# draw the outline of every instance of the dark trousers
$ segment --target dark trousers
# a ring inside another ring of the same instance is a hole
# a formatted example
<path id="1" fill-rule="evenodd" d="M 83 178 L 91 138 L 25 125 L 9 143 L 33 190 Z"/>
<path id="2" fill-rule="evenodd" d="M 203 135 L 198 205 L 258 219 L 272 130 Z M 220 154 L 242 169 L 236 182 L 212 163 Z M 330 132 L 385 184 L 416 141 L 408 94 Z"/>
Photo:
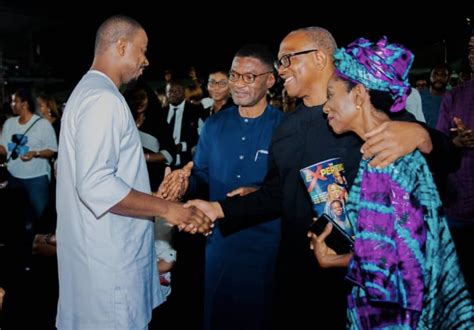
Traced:
<path id="1" fill-rule="evenodd" d="M 453 238 L 454 243 L 456 247 L 456 251 L 458 255 L 462 272 L 464 276 L 470 292 L 472 296 L 474 293 L 474 265 L 472 257 L 472 251 L 474 251 L 474 221 L 470 223 L 464 222 L 465 223 L 460 222 L 450 221 L 448 220 L 450 231 Z"/>

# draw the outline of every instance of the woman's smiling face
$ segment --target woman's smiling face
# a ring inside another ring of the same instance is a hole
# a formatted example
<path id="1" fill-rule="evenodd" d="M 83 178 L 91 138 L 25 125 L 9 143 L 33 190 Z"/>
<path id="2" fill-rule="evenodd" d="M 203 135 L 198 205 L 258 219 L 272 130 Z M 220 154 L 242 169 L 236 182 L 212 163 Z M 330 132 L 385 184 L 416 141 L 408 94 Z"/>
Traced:
<path id="1" fill-rule="evenodd" d="M 324 112 L 328 115 L 327 119 L 330 126 L 331 126 L 335 133 L 339 134 L 347 132 L 352 130 L 352 124 L 357 112 L 355 100 L 355 96 L 353 94 L 353 89 L 349 90 L 347 82 L 341 80 L 338 76 L 334 75 L 329 81 L 327 91 L 327 101 L 323 108 Z"/>

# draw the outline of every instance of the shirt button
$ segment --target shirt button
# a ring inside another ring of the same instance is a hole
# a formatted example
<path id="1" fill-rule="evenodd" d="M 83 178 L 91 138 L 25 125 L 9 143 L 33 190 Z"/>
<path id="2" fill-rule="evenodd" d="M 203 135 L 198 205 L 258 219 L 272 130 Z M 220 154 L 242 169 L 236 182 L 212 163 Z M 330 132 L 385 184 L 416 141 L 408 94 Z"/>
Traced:
<path id="1" fill-rule="evenodd" d="M 244 121 L 246 124 L 249 120 L 248 119 L 244 119 Z"/>
<path id="2" fill-rule="evenodd" d="M 240 160 L 243 160 L 244 158 L 243 154 L 242 156 L 241 154 L 239 157 Z"/>
<path id="3" fill-rule="evenodd" d="M 236 176 L 239 180 L 241 176 L 240 175 L 236 175 Z"/>
<path id="4" fill-rule="evenodd" d="M 242 141 L 245 141 L 246 139 L 246 137 L 242 137 Z"/>

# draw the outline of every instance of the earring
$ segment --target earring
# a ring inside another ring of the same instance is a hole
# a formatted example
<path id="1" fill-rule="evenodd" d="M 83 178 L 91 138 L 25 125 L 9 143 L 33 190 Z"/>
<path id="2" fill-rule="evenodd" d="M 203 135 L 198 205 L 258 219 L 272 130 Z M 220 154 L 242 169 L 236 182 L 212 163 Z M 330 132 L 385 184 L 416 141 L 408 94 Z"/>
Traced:
<path id="1" fill-rule="evenodd" d="M 356 110 L 360 111 L 361 110 L 361 106 L 359 105 L 357 105 L 356 108 Z"/>

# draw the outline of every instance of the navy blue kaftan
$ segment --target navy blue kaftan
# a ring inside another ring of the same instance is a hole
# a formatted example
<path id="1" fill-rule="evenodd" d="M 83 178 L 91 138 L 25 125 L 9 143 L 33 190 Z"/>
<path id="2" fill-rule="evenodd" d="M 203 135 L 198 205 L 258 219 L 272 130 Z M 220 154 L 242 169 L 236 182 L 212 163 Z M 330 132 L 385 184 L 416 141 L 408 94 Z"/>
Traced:
<path id="1" fill-rule="evenodd" d="M 206 246 L 204 319 L 205 329 L 265 329 L 269 327 L 274 283 L 273 279 L 277 251 L 279 244 L 281 227 L 280 218 L 250 227 L 227 236 L 222 235 L 217 221 L 213 234 L 208 237 Z M 268 150 L 274 129 L 277 127 L 283 116 L 283 112 L 268 106 L 262 115 L 256 118 L 241 118 L 237 107 L 233 106 L 207 119 L 201 134 L 194 159 L 194 168 L 190 187 L 197 185 L 209 184 L 209 199 L 213 201 L 224 199 L 229 191 L 242 186 L 260 186 L 267 171 Z"/>

